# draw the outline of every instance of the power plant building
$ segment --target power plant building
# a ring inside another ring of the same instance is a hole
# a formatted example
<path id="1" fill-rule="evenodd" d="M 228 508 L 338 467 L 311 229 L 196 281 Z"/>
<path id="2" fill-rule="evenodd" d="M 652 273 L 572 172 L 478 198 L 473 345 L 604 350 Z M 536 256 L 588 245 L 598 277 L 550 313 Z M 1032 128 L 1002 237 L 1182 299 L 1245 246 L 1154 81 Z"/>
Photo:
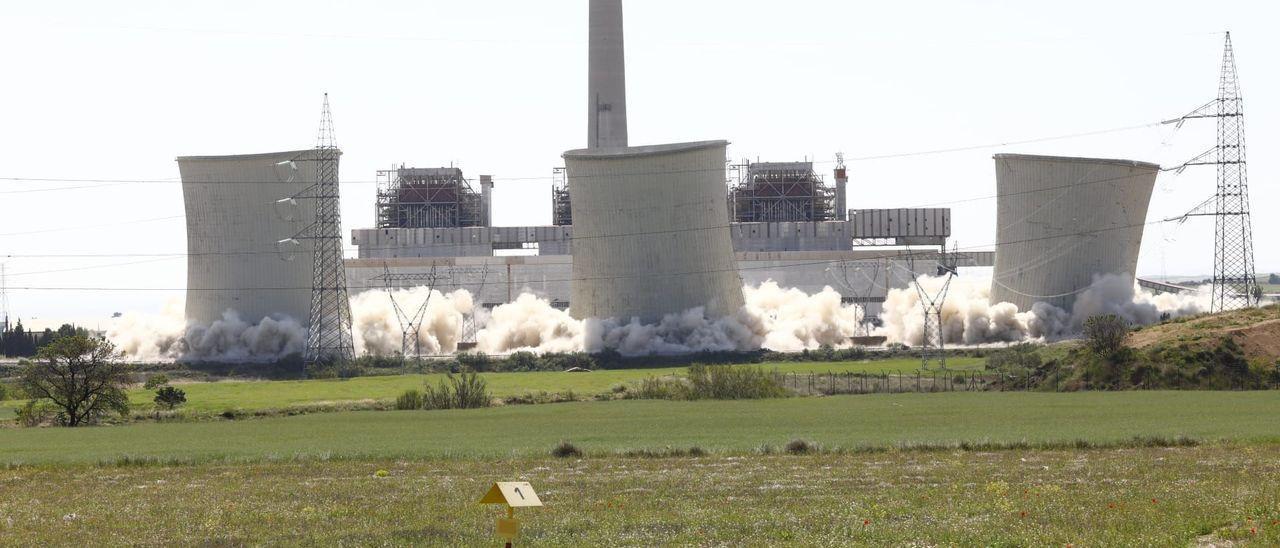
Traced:
<path id="1" fill-rule="evenodd" d="M 185 312 L 187 320 L 205 324 L 221 319 L 226 311 L 233 310 L 245 321 L 253 324 L 265 317 L 287 316 L 305 324 L 309 318 L 313 267 L 311 240 L 296 237 L 310 225 L 315 215 L 315 200 L 297 197 L 316 182 L 316 150 L 225 156 L 190 156 L 177 158 L 181 176 L 187 227 L 187 287 Z"/>
<path id="2" fill-rule="evenodd" d="M 636 147 L 584 149 L 565 152 L 574 213 L 573 272 L 571 311 L 577 318 L 637 318 L 650 323 L 665 316 L 704 305 L 709 316 L 730 315 L 744 304 L 724 203 L 724 164 L 726 140 Z"/>
<path id="3" fill-rule="evenodd" d="M 997 244 L 991 292 L 991 302 L 1010 302 L 1027 311 L 1036 302 L 1044 302 L 1070 311 L 1077 296 L 1091 285 L 1097 276 L 1113 274 L 1134 278 L 1148 207 L 1159 168 L 1156 164 L 1125 160 L 999 154 L 994 157 L 997 187 Z"/>

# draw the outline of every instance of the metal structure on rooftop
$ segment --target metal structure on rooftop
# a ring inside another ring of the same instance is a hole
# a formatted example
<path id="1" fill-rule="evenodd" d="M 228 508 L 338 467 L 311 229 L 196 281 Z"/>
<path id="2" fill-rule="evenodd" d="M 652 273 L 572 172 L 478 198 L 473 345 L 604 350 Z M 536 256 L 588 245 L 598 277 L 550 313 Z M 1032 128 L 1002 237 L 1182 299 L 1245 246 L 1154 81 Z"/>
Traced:
<path id="1" fill-rule="evenodd" d="M 813 162 L 764 162 L 750 163 L 745 163 L 730 167 L 730 172 L 736 175 L 737 180 L 733 182 L 729 192 L 731 222 L 810 222 L 835 220 L 839 218 L 836 209 L 836 190 L 825 183 L 820 175 L 813 171 Z"/>
<path id="2" fill-rule="evenodd" d="M 377 171 L 376 221 L 378 228 L 452 228 L 486 226 L 488 205 L 483 192 L 478 192 L 464 176 L 462 170 L 456 167 L 428 168 L 408 168 L 403 166 L 397 169 Z"/>
<path id="3" fill-rule="evenodd" d="M 572 217 L 567 168 L 563 167 L 553 168 L 552 201 L 552 207 L 553 225 L 560 226 L 567 226 L 572 225 Z"/>
<path id="4" fill-rule="evenodd" d="M 343 242 L 341 227 L 338 162 L 341 154 L 337 146 L 327 92 L 324 98 L 321 123 L 318 131 L 315 159 L 316 163 L 314 192 L 316 201 L 315 220 L 310 229 L 310 238 L 314 241 L 312 295 L 308 335 L 304 358 L 307 363 L 345 361 L 355 358 L 352 334 L 352 319 L 343 256 Z"/>
<path id="5" fill-rule="evenodd" d="M 1226 36 L 1219 82 L 1218 97 L 1183 117 L 1167 122 L 1181 124 L 1189 119 L 1214 118 L 1218 121 L 1216 146 L 1181 166 L 1212 165 L 1217 168 L 1217 187 L 1214 197 L 1183 217 L 1212 216 L 1215 220 L 1214 274 L 1212 284 L 1211 310 L 1215 312 L 1259 305 L 1262 296 L 1254 267 L 1251 218 L 1248 190 L 1243 105 L 1230 32 Z"/>

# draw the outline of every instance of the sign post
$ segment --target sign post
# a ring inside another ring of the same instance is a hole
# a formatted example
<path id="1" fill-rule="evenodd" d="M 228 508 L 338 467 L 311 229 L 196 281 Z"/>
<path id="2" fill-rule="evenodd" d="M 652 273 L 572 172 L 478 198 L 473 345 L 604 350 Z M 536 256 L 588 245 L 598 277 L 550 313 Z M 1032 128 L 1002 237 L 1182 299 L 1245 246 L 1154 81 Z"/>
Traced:
<path id="1" fill-rule="evenodd" d="M 481 504 L 501 504 L 506 506 L 507 514 L 505 518 L 498 518 L 496 525 L 496 536 L 506 540 L 506 547 L 511 548 L 515 539 L 519 538 L 521 522 L 513 515 L 516 507 L 541 507 L 542 503 L 529 482 L 498 482 L 493 484 L 489 490 L 479 502 Z"/>

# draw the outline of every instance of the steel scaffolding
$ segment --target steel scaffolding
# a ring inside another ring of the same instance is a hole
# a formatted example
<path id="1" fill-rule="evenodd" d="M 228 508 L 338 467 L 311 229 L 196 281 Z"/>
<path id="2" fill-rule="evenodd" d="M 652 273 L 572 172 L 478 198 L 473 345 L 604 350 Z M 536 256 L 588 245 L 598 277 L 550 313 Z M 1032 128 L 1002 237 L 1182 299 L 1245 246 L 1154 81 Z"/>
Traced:
<path id="1" fill-rule="evenodd" d="M 376 215 L 378 228 L 452 228 L 484 226 L 484 206 L 481 193 L 476 191 L 458 168 L 403 168 L 377 171 Z"/>
<path id="2" fill-rule="evenodd" d="M 737 181 L 732 181 L 729 196 L 731 219 L 736 222 L 749 222 L 828 221 L 836 218 L 835 204 L 836 192 L 814 171 L 812 162 L 779 162 L 745 163 L 730 167 L 730 172 L 736 175 Z"/>

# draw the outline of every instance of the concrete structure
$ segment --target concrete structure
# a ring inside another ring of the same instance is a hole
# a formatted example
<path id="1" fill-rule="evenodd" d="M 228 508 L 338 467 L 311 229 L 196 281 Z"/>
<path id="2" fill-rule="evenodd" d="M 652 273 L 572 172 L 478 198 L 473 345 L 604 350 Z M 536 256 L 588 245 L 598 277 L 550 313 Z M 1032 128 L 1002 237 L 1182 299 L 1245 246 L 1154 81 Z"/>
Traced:
<path id="1" fill-rule="evenodd" d="M 639 318 L 652 323 L 665 315 L 705 305 L 708 315 L 726 315 L 739 309 L 743 302 L 724 201 L 726 140 L 621 148 L 583 149 L 566 152 L 574 217 L 572 312 L 576 318 Z"/>
<path id="2" fill-rule="evenodd" d="M 1141 243 L 1148 206 L 1159 166 L 1137 161 L 998 154 L 995 158 L 997 189 L 997 247 L 991 294 L 993 302 L 1010 302 L 1027 311 L 1036 302 L 1045 302 L 1070 311 L 1078 294 L 1088 288 L 1097 275 L 1118 274 L 1133 279 Z"/>
<path id="3" fill-rule="evenodd" d="M 857 246 L 942 246 L 950 235 L 950 209 L 884 209 L 880 210 L 852 210 L 852 221 L 729 223 L 733 249 L 738 252 L 847 251 Z M 359 258 L 462 257 L 485 257 L 503 249 L 537 249 L 539 255 L 566 255 L 571 253 L 574 229 L 571 225 L 540 226 L 408 229 L 354 229 L 351 244 L 357 246 Z"/>
<path id="4" fill-rule="evenodd" d="M 347 259 L 346 264 L 351 295 L 369 290 L 382 291 L 385 285 L 381 278 L 385 265 L 395 274 L 422 274 L 434 272 L 438 278 L 434 288 L 446 293 L 464 288 L 476 296 L 479 304 L 490 307 L 509 302 L 524 292 L 534 293 L 563 309 L 572 306 L 573 257 L 566 255 L 540 256 L 400 258 L 378 259 Z M 784 287 L 794 287 L 811 294 L 830 287 L 841 294 L 845 302 L 857 302 L 865 306 L 870 316 L 878 316 L 888 288 L 908 288 L 911 280 L 904 274 L 910 262 L 899 251 L 863 249 L 838 251 L 772 252 L 741 252 L 735 253 L 742 282 L 753 286 L 772 279 Z M 995 258 L 993 252 L 968 252 L 960 254 L 959 266 L 991 266 Z M 913 255 L 917 263 L 931 263 L 938 260 L 937 252 L 915 251 Z M 883 271 L 880 275 L 872 277 L 854 273 L 855 269 Z M 419 284 L 406 282 L 398 286 L 407 288 Z"/>
<path id="5" fill-rule="evenodd" d="M 590 0 L 589 11 L 588 131 L 587 148 L 607 148 L 628 146 L 622 0 Z"/>
<path id="6" fill-rule="evenodd" d="M 305 325 L 310 313 L 313 260 L 311 240 L 291 240 L 309 225 L 314 217 L 315 200 L 293 198 L 315 183 L 316 150 L 271 153 L 228 156 L 194 156 L 178 158 L 184 196 L 188 244 L 186 319 L 206 324 L 219 319 L 228 309 L 238 312 L 241 319 L 252 324 L 268 316 L 289 316 Z"/>

